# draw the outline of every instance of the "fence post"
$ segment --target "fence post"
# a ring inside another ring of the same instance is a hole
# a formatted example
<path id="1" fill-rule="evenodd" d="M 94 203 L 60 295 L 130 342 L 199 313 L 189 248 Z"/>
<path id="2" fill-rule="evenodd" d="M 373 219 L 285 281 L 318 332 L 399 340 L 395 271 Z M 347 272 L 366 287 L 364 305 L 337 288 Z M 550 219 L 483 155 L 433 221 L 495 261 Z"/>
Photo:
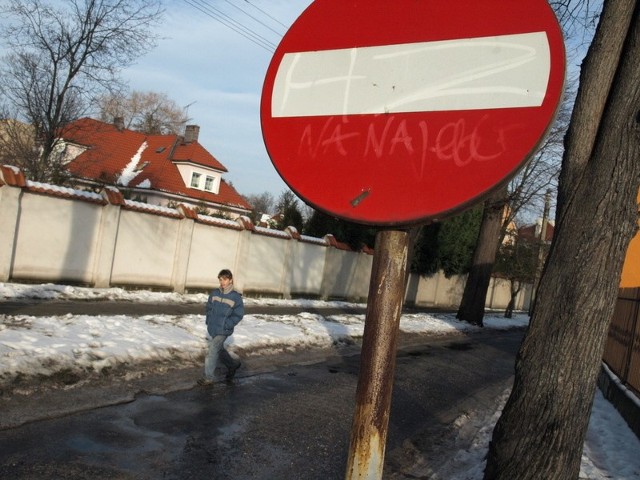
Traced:
<path id="1" fill-rule="evenodd" d="M 294 226 L 288 226 L 285 230 L 291 238 L 287 243 L 285 247 L 286 251 L 284 261 L 281 280 L 279 289 L 283 299 L 291 299 L 291 294 L 294 266 L 300 255 L 299 240 L 301 235 Z"/>
<path id="2" fill-rule="evenodd" d="M 326 300 L 330 298 L 335 286 L 337 270 L 334 268 L 336 252 L 336 241 L 332 234 L 327 234 L 324 238 L 327 243 L 327 246 L 325 250 L 324 261 L 320 292 L 320 297 L 322 300 Z"/>
<path id="3" fill-rule="evenodd" d="M 236 252 L 236 256 L 234 260 L 233 270 L 234 278 L 234 286 L 241 292 L 243 292 L 245 287 L 247 277 L 249 273 L 247 270 L 248 263 L 251 246 L 251 238 L 255 227 L 251 220 L 246 216 L 242 216 L 235 220 L 244 229 L 239 233 L 238 240 L 238 246 Z"/>
<path id="4" fill-rule="evenodd" d="M 0 208 L 0 246 L 0 281 L 5 282 L 10 279 L 12 270 L 13 257 L 15 252 L 16 238 L 20 209 L 21 199 L 23 191 L 21 188 L 26 186 L 26 180 L 20 170 L 14 167 L 2 165 L 0 169 Z"/>
<path id="5" fill-rule="evenodd" d="M 172 290 L 178 293 L 185 293 L 186 281 L 194 227 L 198 212 L 182 204 L 178 206 L 178 210 L 183 216 L 179 223 L 176 246 L 174 253 L 173 269 L 171 279 L 171 284 Z"/>
<path id="6" fill-rule="evenodd" d="M 112 187 L 107 187 L 100 193 L 107 202 L 102 208 L 96 250 L 96 256 L 93 268 L 93 285 L 97 288 L 109 288 L 111 285 L 111 276 L 115 254 L 117 235 L 118 234 L 121 206 L 124 205 L 125 200 L 120 191 Z"/>
<path id="7" fill-rule="evenodd" d="M 23 189 L 6 185 L 0 188 L 0 225 L 3 225 L 0 229 L 0 281 L 5 282 L 9 280 L 11 275 L 14 251 L 16 243 L 15 238 L 17 230 L 22 190 Z"/>

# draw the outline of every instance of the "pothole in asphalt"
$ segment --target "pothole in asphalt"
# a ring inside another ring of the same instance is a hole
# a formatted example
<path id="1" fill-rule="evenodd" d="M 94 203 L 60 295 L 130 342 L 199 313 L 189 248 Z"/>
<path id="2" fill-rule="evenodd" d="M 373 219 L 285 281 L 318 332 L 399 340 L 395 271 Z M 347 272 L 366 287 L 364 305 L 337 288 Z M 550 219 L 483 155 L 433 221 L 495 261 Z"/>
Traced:
<path id="1" fill-rule="evenodd" d="M 427 355 L 430 353 L 423 351 L 413 351 L 408 353 L 408 356 L 413 357 L 419 357 L 423 355 Z"/>
<path id="2" fill-rule="evenodd" d="M 473 348 L 472 344 L 467 342 L 461 343 L 463 342 L 458 342 L 447 345 L 446 349 L 447 348 L 452 350 L 463 351 L 469 350 Z"/>

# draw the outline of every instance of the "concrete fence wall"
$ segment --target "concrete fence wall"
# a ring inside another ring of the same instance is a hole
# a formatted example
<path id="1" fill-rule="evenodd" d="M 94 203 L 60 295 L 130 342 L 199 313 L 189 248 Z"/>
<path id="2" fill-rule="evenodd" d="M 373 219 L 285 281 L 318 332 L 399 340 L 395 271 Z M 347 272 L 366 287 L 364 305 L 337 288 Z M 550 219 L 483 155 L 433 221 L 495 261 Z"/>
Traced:
<path id="1" fill-rule="evenodd" d="M 101 287 L 122 286 L 153 288 L 180 292 L 206 290 L 217 284 L 217 272 L 226 267 L 234 272 L 236 287 L 247 295 L 263 295 L 287 298 L 298 296 L 366 301 L 373 258 L 372 252 L 353 252 L 329 235 L 321 239 L 302 235 L 292 228 L 282 231 L 257 227 L 244 217 L 234 221 L 204 216 L 185 206 L 174 209 L 125 200 L 117 189 L 106 188 L 99 194 L 30 182 L 14 167 L 0 166 L 0 281 L 33 282 L 63 282 Z M 405 302 L 419 306 L 457 307 L 464 288 L 465 277 L 446 278 L 442 273 L 429 277 L 410 275 Z M 487 298 L 487 307 L 504 308 L 510 299 L 508 282 L 493 279 Z M 516 309 L 527 308 L 529 290 L 519 293 Z"/>

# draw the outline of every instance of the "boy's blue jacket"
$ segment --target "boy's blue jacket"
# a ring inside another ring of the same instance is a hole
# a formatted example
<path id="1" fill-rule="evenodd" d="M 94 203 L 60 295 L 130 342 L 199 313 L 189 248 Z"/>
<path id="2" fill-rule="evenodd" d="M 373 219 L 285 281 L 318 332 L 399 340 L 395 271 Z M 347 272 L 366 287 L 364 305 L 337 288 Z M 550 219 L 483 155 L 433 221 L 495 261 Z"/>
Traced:
<path id="1" fill-rule="evenodd" d="M 233 334 L 234 328 L 242 319 L 244 315 L 244 306 L 241 294 L 235 290 L 225 293 L 220 288 L 215 288 L 210 292 L 206 306 L 206 320 L 207 330 L 210 336 L 223 335 L 229 336 Z"/>

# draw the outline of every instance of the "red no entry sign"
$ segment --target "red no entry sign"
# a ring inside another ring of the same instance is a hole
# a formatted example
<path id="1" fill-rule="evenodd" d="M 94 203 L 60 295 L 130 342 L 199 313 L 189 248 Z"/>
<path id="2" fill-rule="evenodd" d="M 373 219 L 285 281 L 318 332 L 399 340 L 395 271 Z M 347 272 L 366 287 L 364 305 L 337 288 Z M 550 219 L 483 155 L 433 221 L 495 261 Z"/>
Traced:
<path id="1" fill-rule="evenodd" d="M 471 205 L 511 177 L 535 149 L 551 123 L 562 94 L 565 67 L 564 46 L 557 20 L 545 0 L 458 0 L 315 0 L 291 27 L 276 50 L 266 75 L 261 102 L 261 117 L 264 140 L 274 166 L 291 189 L 316 208 L 348 220 L 375 225 L 400 225 L 438 218 Z"/>

